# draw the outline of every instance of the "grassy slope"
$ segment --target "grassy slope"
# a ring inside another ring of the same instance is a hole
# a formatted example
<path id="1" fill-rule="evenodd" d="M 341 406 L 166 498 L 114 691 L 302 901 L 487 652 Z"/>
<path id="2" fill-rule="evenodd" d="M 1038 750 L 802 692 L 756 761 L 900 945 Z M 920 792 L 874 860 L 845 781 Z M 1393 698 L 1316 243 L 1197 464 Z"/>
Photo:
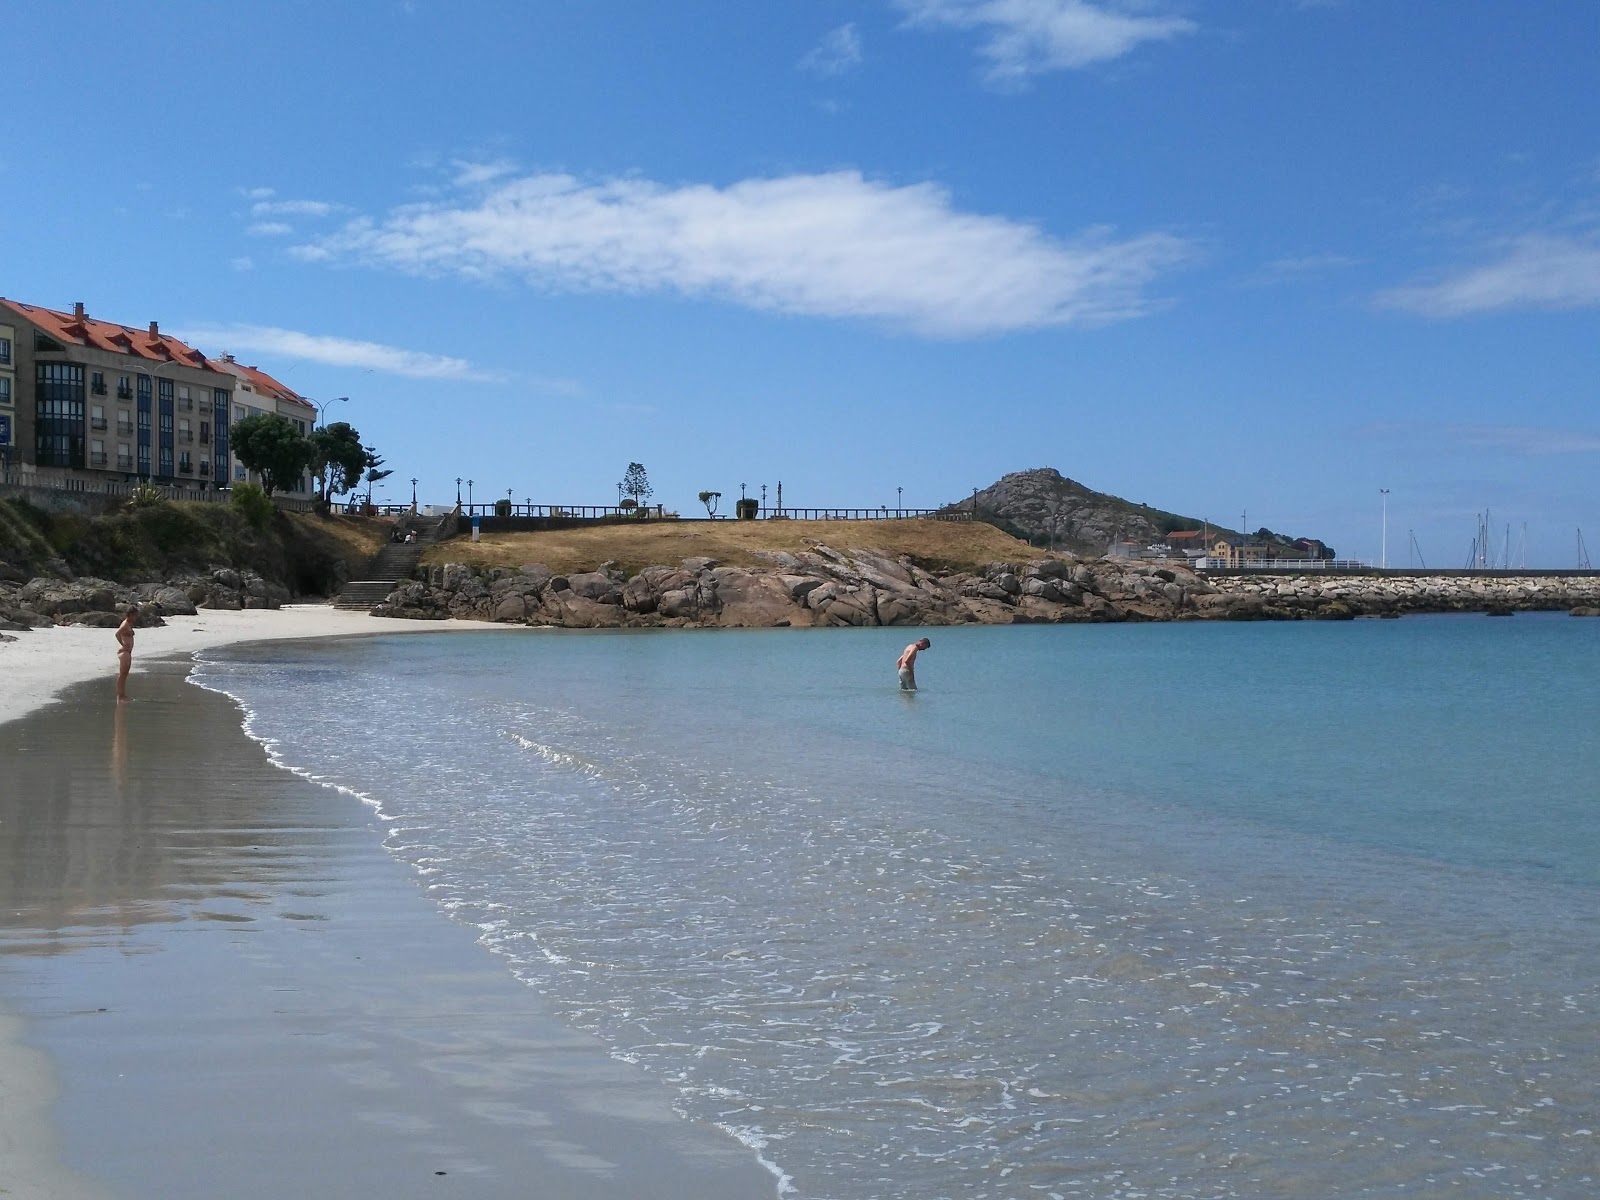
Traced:
<path id="1" fill-rule="evenodd" d="M 630 574 L 649 565 L 675 565 L 686 557 L 705 556 L 729 566 L 763 565 L 759 551 L 800 552 L 819 542 L 839 551 L 869 550 L 910 558 L 929 571 L 942 572 L 969 570 L 993 561 L 1030 561 L 1044 554 L 986 523 L 905 520 L 831 521 L 655 521 L 542 532 L 485 535 L 477 545 L 464 536 L 426 550 L 422 561 L 428 565 L 457 561 L 477 566 L 517 567 L 535 562 L 561 573 L 591 570 L 612 559 Z"/>

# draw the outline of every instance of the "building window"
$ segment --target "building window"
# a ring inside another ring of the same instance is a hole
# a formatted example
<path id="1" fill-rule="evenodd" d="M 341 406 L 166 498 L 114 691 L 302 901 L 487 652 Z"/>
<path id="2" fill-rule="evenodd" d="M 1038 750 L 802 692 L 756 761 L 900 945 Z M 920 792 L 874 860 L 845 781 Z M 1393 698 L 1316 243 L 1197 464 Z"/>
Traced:
<path id="1" fill-rule="evenodd" d="M 98 371 L 91 374 L 91 385 L 90 389 L 92 394 L 102 396 L 107 394 L 107 389 L 104 374 Z"/>
<path id="2" fill-rule="evenodd" d="M 38 465 L 82 468 L 84 464 L 84 425 L 85 411 L 83 366 L 77 364 L 39 361 L 36 366 L 35 413 L 35 460 Z"/>
<path id="3" fill-rule="evenodd" d="M 108 462 L 104 441 L 94 439 L 91 443 L 90 458 L 90 465 L 97 467 L 105 467 Z"/>
<path id="4" fill-rule="evenodd" d="M 193 443 L 194 436 L 187 418 L 180 418 L 178 422 L 178 441 L 181 443 Z"/>
<path id="5" fill-rule="evenodd" d="M 210 423 L 202 420 L 199 424 L 199 441 L 203 444 L 210 444 Z"/>
<path id="6" fill-rule="evenodd" d="M 193 465 L 189 451 L 181 451 L 179 457 L 178 469 L 180 474 L 193 474 Z"/>
<path id="7" fill-rule="evenodd" d="M 12 402 L 12 383 L 10 377 L 0 377 L 0 405 L 4 405 L 9 406 Z"/>
<path id="8" fill-rule="evenodd" d="M 0 364 L 10 364 L 12 361 L 12 340 L 8 337 L 0 337 Z"/>
<path id="9" fill-rule="evenodd" d="M 98 431 L 105 431 L 108 426 L 104 407 L 100 405 L 94 405 L 91 409 L 91 429 Z"/>
<path id="10" fill-rule="evenodd" d="M 117 399 L 122 400 L 131 400 L 133 397 L 133 391 L 131 385 L 130 377 L 122 374 L 119 378 L 116 394 Z"/>
<path id="11" fill-rule="evenodd" d="M 119 410 L 117 416 L 117 431 L 119 436 L 131 436 L 134 430 L 133 417 L 127 410 Z"/>
<path id="12" fill-rule="evenodd" d="M 133 458 L 130 445 L 126 443 L 119 443 L 117 449 L 117 469 L 126 472 L 133 471 Z"/>
<path id="13" fill-rule="evenodd" d="M 234 419 L 235 423 L 242 421 L 246 418 L 246 410 L 241 406 L 236 406 L 234 412 Z"/>
<path id="14" fill-rule="evenodd" d="M 248 481 L 248 470 L 242 465 L 235 466 L 235 481 Z"/>

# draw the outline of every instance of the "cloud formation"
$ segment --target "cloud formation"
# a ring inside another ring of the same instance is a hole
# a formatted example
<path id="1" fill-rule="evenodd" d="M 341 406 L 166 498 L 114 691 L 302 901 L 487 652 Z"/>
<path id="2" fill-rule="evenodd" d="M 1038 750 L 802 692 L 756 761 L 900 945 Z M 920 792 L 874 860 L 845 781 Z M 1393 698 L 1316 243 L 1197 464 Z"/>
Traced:
<path id="1" fill-rule="evenodd" d="M 1186 18 L 1140 14 L 1085 0 L 894 0 L 913 26 L 981 31 L 984 40 L 978 51 L 986 63 L 985 79 L 998 86 L 1021 86 L 1036 74 L 1079 68 L 1121 57 L 1146 42 L 1163 41 L 1195 32 L 1197 25 Z"/>
<path id="2" fill-rule="evenodd" d="M 321 363 L 330 366 L 368 369 L 410 378 L 470 382 L 496 382 L 500 376 L 474 367 L 467 360 L 407 350 L 375 343 L 250 324 L 193 327 L 174 334 L 185 341 L 219 347 L 216 353 L 256 352 Z"/>
<path id="3" fill-rule="evenodd" d="M 336 207 L 328 202 L 312 200 L 276 200 L 258 199 L 252 206 L 252 214 L 257 217 L 284 216 L 300 216 L 323 217 L 330 215 Z"/>
<path id="4" fill-rule="evenodd" d="M 1439 319 L 1510 310 L 1564 310 L 1600 305 L 1600 235 L 1528 234 L 1503 243 L 1497 258 L 1431 283 L 1405 286 L 1379 293 L 1378 304 Z"/>
<path id="5" fill-rule="evenodd" d="M 724 188 L 702 185 L 671 187 L 635 178 L 586 183 L 567 175 L 543 174 L 499 182 L 459 203 L 432 203 L 400 207 L 381 220 L 357 219 L 334 234 L 291 251 L 307 261 L 351 261 L 424 275 L 450 275 L 487 280 L 511 275 L 552 290 L 677 294 L 720 298 L 758 309 L 792 314 L 866 319 L 930 336 L 965 337 L 1052 326 L 1101 323 L 1139 316 L 1151 307 L 1143 291 L 1154 279 L 1192 257 L 1192 247 L 1177 236 L 1159 232 L 1120 238 L 1100 227 L 1066 241 L 1007 218 L 958 212 L 945 189 L 929 182 L 895 187 L 844 171 L 741 181 Z"/>
<path id="6" fill-rule="evenodd" d="M 821 41 L 801 58 L 798 64 L 800 69 L 824 76 L 840 75 L 858 67 L 863 61 L 862 42 L 854 23 L 847 23 L 828 32 Z"/>
<path id="7" fill-rule="evenodd" d="M 1376 437 L 1397 438 L 1416 443 L 1443 443 L 1457 447 L 1476 450 L 1493 450 L 1519 457 L 1541 457 L 1600 453 L 1600 432 L 1554 429 L 1521 426 L 1443 423 L 1396 423 L 1380 422 L 1367 427 L 1366 432 Z"/>

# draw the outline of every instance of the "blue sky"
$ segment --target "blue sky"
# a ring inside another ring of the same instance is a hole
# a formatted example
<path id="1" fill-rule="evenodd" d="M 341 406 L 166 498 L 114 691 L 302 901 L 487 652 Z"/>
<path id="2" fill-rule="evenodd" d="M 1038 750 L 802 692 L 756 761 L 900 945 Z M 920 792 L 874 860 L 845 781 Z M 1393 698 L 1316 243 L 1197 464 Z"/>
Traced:
<path id="1" fill-rule="evenodd" d="M 631 459 L 646 464 L 659 502 L 691 514 L 697 491 L 776 488 L 794 505 L 938 505 L 1018 469 L 1049 465 L 1093 487 L 1179 512 L 1324 538 L 1346 555 L 1379 556 L 1382 487 L 1389 488 L 1389 560 L 1406 565 L 1412 530 L 1428 565 L 1463 565 L 1481 509 L 1535 565 L 1572 565 L 1578 526 L 1600 548 L 1600 164 L 1600 4 L 1370 0 L 730 0 L 461 3 L 57 4 L 7 6 L 11 117 L 0 145 L 6 237 L 0 295 L 140 326 L 153 319 L 206 350 L 257 364 L 354 423 L 426 501 L 453 499 L 456 475 L 475 480 L 475 498 L 606 504 Z"/>

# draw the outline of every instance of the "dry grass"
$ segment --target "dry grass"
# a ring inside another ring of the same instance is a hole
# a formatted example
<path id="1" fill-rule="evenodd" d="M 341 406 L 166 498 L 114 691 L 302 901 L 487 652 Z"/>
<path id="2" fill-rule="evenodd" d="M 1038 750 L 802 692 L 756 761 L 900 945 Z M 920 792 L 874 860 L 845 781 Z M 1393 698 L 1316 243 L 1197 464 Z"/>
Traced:
<path id="1" fill-rule="evenodd" d="M 1045 555 L 988 524 L 905 519 L 857 521 L 832 520 L 694 521 L 663 520 L 540 532 L 485 535 L 474 545 L 466 535 L 426 550 L 423 563 L 462 562 L 481 567 L 516 567 L 537 562 L 561 574 L 591 570 L 613 559 L 629 574 L 650 565 L 674 565 L 684 558 L 704 556 L 731 566 L 762 565 L 761 551 L 800 552 L 819 542 L 841 552 L 868 550 L 911 558 L 926 569 L 938 572 L 967 571 L 987 562 L 1032 560 Z"/>
<path id="2" fill-rule="evenodd" d="M 376 554 L 388 540 L 392 519 L 336 514 L 320 515 L 308 513 L 285 513 L 291 522 L 321 537 L 331 538 L 347 548 L 351 555 L 357 557 L 370 557 Z"/>

